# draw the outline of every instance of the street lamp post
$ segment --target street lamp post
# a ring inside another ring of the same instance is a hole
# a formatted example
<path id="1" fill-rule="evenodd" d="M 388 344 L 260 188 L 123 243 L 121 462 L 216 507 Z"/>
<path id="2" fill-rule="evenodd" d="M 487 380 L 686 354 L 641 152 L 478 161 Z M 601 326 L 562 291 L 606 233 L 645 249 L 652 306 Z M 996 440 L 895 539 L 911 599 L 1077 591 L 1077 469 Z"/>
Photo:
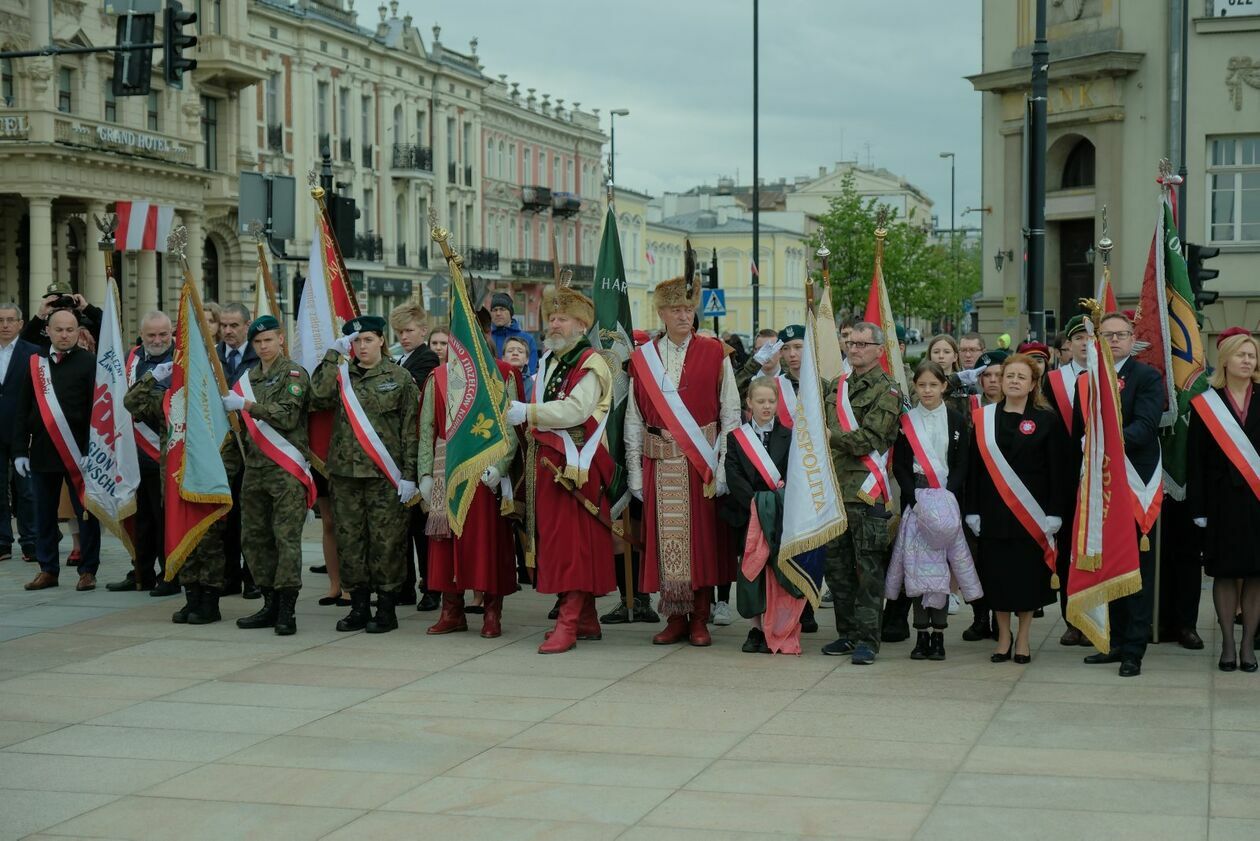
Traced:
<path id="1" fill-rule="evenodd" d="M 960 288 L 960 275 L 956 237 L 956 218 L 955 213 L 956 183 L 955 152 L 941 152 L 939 158 L 950 158 L 951 180 L 950 204 L 951 214 L 950 235 L 951 257 L 955 271 L 955 282 L 954 293 L 956 294 Z"/>
<path id="2" fill-rule="evenodd" d="M 615 185 L 615 120 L 617 116 L 628 116 L 630 112 L 624 108 L 619 108 L 610 110 L 610 144 L 609 167 L 609 180 Z"/>

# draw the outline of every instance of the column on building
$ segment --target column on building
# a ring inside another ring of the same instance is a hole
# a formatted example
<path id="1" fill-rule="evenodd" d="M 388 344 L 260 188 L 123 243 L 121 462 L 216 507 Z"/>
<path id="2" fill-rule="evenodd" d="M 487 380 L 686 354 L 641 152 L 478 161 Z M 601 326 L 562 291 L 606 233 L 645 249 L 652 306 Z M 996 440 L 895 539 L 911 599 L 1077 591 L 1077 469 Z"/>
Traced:
<path id="1" fill-rule="evenodd" d="M 434 100 L 432 124 L 434 175 L 434 184 L 433 207 L 438 215 L 439 225 L 450 230 L 455 230 L 457 220 L 447 219 L 448 209 L 447 193 L 448 187 L 448 165 L 450 161 L 446 132 L 447 118 L 447 105 Z"/>
<path id="2" fill-rule="evenodd" d="M 141 251 L 135 253 L 137 269 L 137 291 L 134 310 L 123 320 L 127 323 L 137 325 L 144 314 L 158 308 L 157 259 L 160 255 L 156 252 L 150 251 Z"/>
<path id="3" fill-rule="evenodd" d="M 84 249 L 88 256 L 84 263 L 82 293 L 87 300 L 97 306 L 102 306 L 106 296 L 105 258 L 99 247 L 100 236 L 95 222 L 97 218 L 104 219 L 106 214 L 106 205 L 102 200 L 89 200 L 87 207 L 86 226 L 87 234 Z"/>
<path id="4" fill-rule="evenodd" d="M 465 163 L 472 167 L 472 185 L 473 195 L 470 199 L 473 208 L 472 219 L 472 230 L 467 232 L 468 242 L 484 248 L 493 246 L 484 240 L 483 231 L 485 230 L 481 213 L 482 171 L 484 144 L 480 114 L 475 114 L 472 119 L 472 139 L 468 144 L 471 151 L 471 160 Z"/>
<path id="5" fill-rule="evenodd" d="M 205 234 L 203 228 L 201 213 L 195 211 L 180 211 L 182 223 L 186 226 L 188 233 L 188 244 L 185 252 L 189 268 L 195 281 L 199 284 L 198 289 L 199 294 L 203 294 L 204 286 L 202 265 Z M 168 279 L 167 286 L 174 292 L 166 299 L 172 302 L 171 308 L 177 305 L 179 291 L 183 281 L 182 268 L 173 261 L 168 264 L 166 274 Z M 219 281 L 223 283 L 222 276 Z"/>
<path id="6" fill-rule="evenodd" d="M 38 311 L 41 299 L 53 279 L 52 245 L 52 196 L 46 195 L 27 196 L 29 223 L 29 259 L 30 273 L 28 311 L 32 315 Z"/>
<path id="7" fill-rule="evenodd" d="M 54 239 L 53 244 L 53 251 L 55 258 L 54 275 L 58 284 L 69 286 L 71 274 L 69 270 L 69 251 L 68 247 L 70 219 L 68 215 L 63 215 L 59 217 L 54 213 L 52 222 Z M 76 289 L 75 292 L 82 292 L 82 289 Z"/>

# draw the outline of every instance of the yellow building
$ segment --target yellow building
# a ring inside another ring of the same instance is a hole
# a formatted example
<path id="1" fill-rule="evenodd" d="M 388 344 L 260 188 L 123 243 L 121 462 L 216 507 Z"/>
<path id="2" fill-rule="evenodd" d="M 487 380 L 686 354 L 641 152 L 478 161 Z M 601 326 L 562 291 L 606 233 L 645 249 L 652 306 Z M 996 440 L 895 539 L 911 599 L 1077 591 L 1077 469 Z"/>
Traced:
<path id="1" fill-rule="evenodd" d="M 753 332 L 752 247 L 752 216 L 737 205 L 702 202 L 705 206 L 666 216 L 665 209 L 674 209 L 672 203 L 618 187 L 614 199 L 634 325 L 649 330 L 660 326 L 653 303 L 653 292 L 657 283 L 683 273 L 685 241 L 689 238 L 697 254 L 698 269 L 707 272 L 716 253 L 720 289 L 724 289 L 728 316 L 719 318 L 719 329 L 751 336 Z M 760 227 L 760 285 L 758 326 L 778 328 L 803 321 L 808 248 L 803 233 L 763 222 Z M 712 327 L 711 319 L 704 319 L 704 326 Z"/>

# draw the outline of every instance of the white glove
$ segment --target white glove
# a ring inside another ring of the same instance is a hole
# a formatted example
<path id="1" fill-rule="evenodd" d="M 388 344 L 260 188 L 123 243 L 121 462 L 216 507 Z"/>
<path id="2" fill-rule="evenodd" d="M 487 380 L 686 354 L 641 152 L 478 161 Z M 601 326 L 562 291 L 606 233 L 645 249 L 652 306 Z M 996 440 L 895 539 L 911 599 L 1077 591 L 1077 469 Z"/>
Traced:
<path id="1" fill-rule="evenodd" d="M 1195 518 L 1191 521 L 1195 524 L 1194 525 L 1200 528 L 1206 528 L 1208 523 L 1207 518 L 1199 517 L 1201 518 Z"/>
<path id="2" fill-rule="evenodd" d="M 719 479 L 716 483 L 716 496 L 726 496 L 729 492 L 729 488 L 726 482 Z"/>
<path id="3" fill-rule="evenodd" d="M 632 496 L 637 500 L 641 502 L 643 501 L 642 488 L 640 487 L 630 487 L 629 490 Z"/>
<path id="4" fill-rule="evenodd" d="M 28 457 L 19 457 L 14 460 L 14 467 L 20 477 L 27 477 L 30 472 L 30 462 Z"/>
<path id="5" fill-rule="evenodd" d="M 234 392 L 230 391 L 221 397 L 223 406 L 226 411 L 240 411 L 244 409 L 246 401 L 242 396 Z"/>
<path id="6" fill-rule="evenodd" d="M 1046 527 L 1046 534 L 1049 536 L 1054 536 L 1060 529 L 1062 525 L 1062 519 L 1055 516 L 1047 516 Z"/>
<path id="7" fill-rule="evenodd" d="M 152 376 L 157 383 L 163 384 L 169 381 L 171 377 L 173 369 L 173 362 L 168 362 L 170 361 L 157 364 L 151 371 Z"/>
<path id="8" fill-rule="evenodd" d="M 969 388 L 973 388 L 977 383 L 982 372 L 982 369 L 974 368 L 969 368 L 958 372 L 957 376 L 960 382 Z"/>
<path id="9" fill-rule="evenodd" d="M 492 490 L 498 487 L 501 477 L 500 471 L 494 466 L 489 466 L 483 473 L 481 477 L 481 483 Z"/>
<path id="10" fill-rule="evenodd" d="M 418 490 L 416 483 L 405 479 L 401 479 L 397 491 L 400 502 L 405 505 L 417 496 Z"/>
<path id="11" fill-rule="evenodd" d="M 506 414 L 506 420 L 510 425 L 515 426 L 525 423 L 528 417 L 527 404 L 517 401 L 512 400 Z"/>
<path id="12" fill-rule="evenodd" d="M 980 534 L 981 524 L 981 519 L 979 515 L 967 515 L 964 520 L 967 526 L 977 538 Z"/>
<path id="13" fill-rule="evenodd" d="M 360 333 L 356 331 L 348 335 L 344 335 L 336 340 L 331 347 L 343 356 L 349 356 L 352 343 Z"/>
<path id="14" fill-rule="evenodd" d="M 434 482 L 433 477 L 427 475 L 420 478 L 419 485 L 419 493 L 425 500 L 429 499 L 432 493 Z"/>
<path id="15" fill-rule="evenodd" d="M 759 365 L 763 366 L 767 363 L 781 350 L 783 343 L 780 339 L 764 345 L 754 353 L 754 359 Z"/>

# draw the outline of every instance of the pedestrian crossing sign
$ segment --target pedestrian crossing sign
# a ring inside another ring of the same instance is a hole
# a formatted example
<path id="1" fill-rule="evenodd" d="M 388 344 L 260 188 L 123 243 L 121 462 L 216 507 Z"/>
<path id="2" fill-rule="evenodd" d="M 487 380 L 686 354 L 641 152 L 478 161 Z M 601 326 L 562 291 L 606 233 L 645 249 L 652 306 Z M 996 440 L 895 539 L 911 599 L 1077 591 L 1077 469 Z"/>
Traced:
<path id="1" fill-rule="evenodd" d="M 726 316 L 725 293 L 723 289 L 703 288 L 702 293 L 701 312 L 702 317 L 719 317 Z"/>

